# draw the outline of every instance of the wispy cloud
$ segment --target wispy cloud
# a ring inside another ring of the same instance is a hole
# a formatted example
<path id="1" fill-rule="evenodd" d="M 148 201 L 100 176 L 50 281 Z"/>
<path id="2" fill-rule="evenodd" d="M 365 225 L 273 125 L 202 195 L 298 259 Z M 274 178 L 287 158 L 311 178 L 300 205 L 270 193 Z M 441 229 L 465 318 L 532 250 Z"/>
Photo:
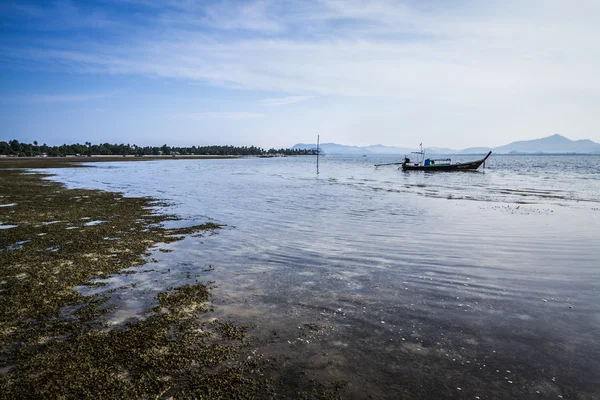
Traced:
<path id="1" fill-rule="evenodd" d="M 261 105 L 268 106 L 280 106 L 285 105 L 302 102 L 309 100 L 314 98 L 314 96 L 288 96 L 286 97 L 272 98 L 268 98 L 264 99 L 259 102 Z"/>
<path id="2" fill-rule="evenodd" d="M 116 95 L 112 92 L 110 93 L 86 94 L 53 95 L 41 95 L 21 96 L 16 99 L 28 102 L 49 103 L 68 103 L 73 102 L 75 103 L 107 98 Z"/>
<path id="3" fill-rule="evenodd" d="M 97 7 L 88 10 L 84 10 L 79 7 L 76 2 L 66 0 L 64 1 L 49 1 L 36 4 L 27 4 L 27 2 L 7 4 L 6 10 L 11 12 L 4 16 L 9 26 L 16 23 L 18 24 L 23 22 L 17 18 L 24 16 L 30 18 L 27 22 L 32 22 L 36 30 L 46 31 L 64 31 L 76 29 L 113 29 L 119 26 L 124 27 L 122 23 L 110 17 L 109 13 Z"/>
<path id="4" fill-rule="evenodd" d="M 219 86 L 290 93 L 385 96 L 398 95 L 423 97 L 455 91 L 462 97 L 471 91 L 571 90 L 600 89 L 600 80 L 595 72 L 600 56 L 592 32 L 600 33 L 594 19 L 582 11 L 583 7 L 568 9 L 571 18 L 563 18 L 564 8 L 561 2 L 519 2 L 515 1 L 483 7 L 472 4 L 468 7 L 436 10 L 398 4 L 394 1 L 350 1 L 324 0 L 307 5 L 293 14 L 283 12 L 273 15 L 273 3 L 262 1 L 250 3 L 222 3 L 201 7 L 195 2 L 177 2 L 177 15 L 172 8 L 153 17 L 174 19 L 171 25 L 161 25 L 160 32 L 147 31 L 126 41 L 107 44 L 94 41 L 66 46 L 62 43 L 44 48 L 9 49 L 5 57 L 33 59 L 82 72 L 118 74 L 138 74 L 199 81 Z M 219 28 L 208 32 L 197 26 L 176 23 L 178 19 L 211 19 L 210 27 L 218 25 L 223 29 L 244 29 L 242 21 L 255 20 L 257 35 L 220 34 Z M 278 32 L 277 37 L 264 37 L 261 33 Z"/>
<path id="5" fill-rule="evenodd" d="M 222 3 L 213 3 L 204 10 L 208 17 L 207 20 L 216 29 L 257 31 L 267 33 L 279 33 L 285 31 L 285 25 L 278 20 L 277 15 L 271 12 L 272 2 L 262 0 L 258 1 L 242 3 L 236 6 L 228 2 Z"/>
<path id="6" fill-rule="evenodd" d="M 201 119 L 216 119 L 237 120 L 252 119 L 263 118 L 264 114 L 259 113 L 247 112 L 199 112 L 197 113 L 177 113 L 169 114 L 170 117 L 178 118 Z"/>

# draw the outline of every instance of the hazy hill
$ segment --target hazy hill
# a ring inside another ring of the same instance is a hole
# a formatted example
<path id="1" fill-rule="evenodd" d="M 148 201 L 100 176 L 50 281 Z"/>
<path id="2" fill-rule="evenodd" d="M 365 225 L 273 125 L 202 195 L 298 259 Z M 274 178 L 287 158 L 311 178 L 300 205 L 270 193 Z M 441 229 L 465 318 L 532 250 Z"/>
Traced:
<path id="1" fill-rule="evenodd" d="M 355 154 L 376 155 L 374 154 L 399 155 L 403 155 L 408 154 L 413 151 L 417 151 L 417 148 L 412 148 L 389 146 L 381 145 L 381 144 L 366 146 L 350 146 L 333 143 L 323 143 L 319 145 L 321 150 L 324 154 L 346 154 L 350 155 Z M 457 150 L 442 148 L 428 148 L 427 152 L 431 154 L 452 154 L 457 153 Z M 316 149 L 316 144 L 305 144 L 301 143 L 293 146 L 292 149 Z"/>
<path id="2" fill-rule="evenodd" d="M 519 141 L 491 149 L 496 153 L 581 153 L 600 153 L 600 144 L 594 142 L 590 140 L 572 140 L 560 135 L 556 134 L 551 136 L 539 139 L 524 141 Z"/>
<path id="3" fill-rule="evenodd" d="M 361 154 L 370 153 L 364 147 L 354 146 L 350 146 L 333 143 L 321 143 L 319 147 L 323 154 Z M 297 149 L 316 149 L 317 147 L 316 143 L 314 144 L 304 144 L 300 143 L 302 144 L 297 144 L 292 147 L 292 150 Z"/>
<path id="4" fill-rule="evenodd" d="M 484 154 L 491 150 L 497 154 L 509 154 L 562 153 L 600 154 L 600 144 L 589 140 L 572 140 L 560 135 L 556 134 L 551 136 L 534 140 L 520 141 L 513 142 L 506 145 L 493 148 L 481 147 L 473 147 L 462 150 L 458 150 L 446 148 L 427 147 L 425 151 L 429 154 Z M 382 145 L 380 144 L 368 146 L 349 146 L 333 143 L 325 143 L 320 145 L 324 154 L 395 154 L 404 155 L 419 149 L 416 148 L 408 148 Z M 316 144 L 297 144 L 291 149 L 307 149 L 316 148 Z"/>
<path id="5" fill-rule="evenodd" d="M 471 147 L 473 148 L 468 148 L 460 151 L 458 154 L 482 154 L 487 153 L 491 150 L 493 150 L 493 149 L 485 147 Z"/>

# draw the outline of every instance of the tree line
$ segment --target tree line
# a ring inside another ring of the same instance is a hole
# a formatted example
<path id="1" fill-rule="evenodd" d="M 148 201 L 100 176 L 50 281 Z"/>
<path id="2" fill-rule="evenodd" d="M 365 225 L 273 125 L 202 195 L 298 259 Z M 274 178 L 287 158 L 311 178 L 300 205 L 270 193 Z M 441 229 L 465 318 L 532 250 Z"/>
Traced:
<path id="1" fill-rule="evenodd" d="M 19 142 L 15 139 L 8 142 L 0 140 L 0 155 L 13 156 L 38 156 L 45 155 L 49 156 L 88 155 L 134 155 L 138 156 L 149 155 L 234 155 L 241 156 L 252 155 L 256 156 L 281 154 L 286 155 L 316 155 L 316 149 L 294 149 L 284 148 L 278 149 L 272 148 L 268 150 L 254 146 L 221 146 L 215 145 L 209 146 L 173 147 L 165 144 L 161 146 L 142 146 L 127 144 L 93 144 L 89 141 L 82 144 L 65 144 L 58 146 L 39 145 L 36 140 L 32 144 Z"/>

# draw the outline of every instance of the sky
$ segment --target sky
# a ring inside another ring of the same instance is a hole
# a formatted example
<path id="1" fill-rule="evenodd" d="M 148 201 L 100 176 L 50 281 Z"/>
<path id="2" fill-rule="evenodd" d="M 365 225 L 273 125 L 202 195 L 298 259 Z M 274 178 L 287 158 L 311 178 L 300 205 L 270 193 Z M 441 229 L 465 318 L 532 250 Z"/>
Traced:
<path id="1" fill-rule="evenodd" d="M 600 0 L 527 0 L 482 1 L 478 0 L 410 0 L 218 1 L 168 0 L 22 1 L 0 0 L 0 139 L 56 144 L 92 141 L 146 145 L 255 145 L 263 147 L 289 147 L 297 143 L 331 142 L 352 145 L 383 145 L 463 148 L 475 146 L 498 146 L 517 140 L 525 140 L 560 134 L 572 139 L 590 139 L 600 143 Z"/>

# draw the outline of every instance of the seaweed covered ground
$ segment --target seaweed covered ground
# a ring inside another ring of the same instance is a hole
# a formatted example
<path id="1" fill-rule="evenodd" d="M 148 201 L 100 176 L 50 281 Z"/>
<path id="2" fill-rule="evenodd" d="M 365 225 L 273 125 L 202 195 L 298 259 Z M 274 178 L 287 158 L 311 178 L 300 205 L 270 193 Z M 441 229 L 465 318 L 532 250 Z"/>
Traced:
<path id="1" fill-rule="evenodd" d="M 165 229 L 161 223 L 177 217 L 156 213 L 159 203 L 149 198 L 126 198 L 120 194 L 94 190 L 66 189 L 62 184 L 42 179 L 44 174 L 34 174 L 18 169 L 0 169 L 0 399 L 51 398 L 238 398 L 263 397 L 272 395 L 267 380 L 259 375 L 260 357 L 242 356 L 247 328 L 209 318 L 206 303 L 210 295 L 210 284 L 200 282 L 171 289 L 158 295 L 155 307 L 140 319 L 116 327 L 107 325 L 106 316 L 112 309 L 106 304 L 110 294 L 84 296 L 74 288 L 80 285 L 90 285 L 93 278 L 104 278 L 147 262 L 149 248 L 155 244 L 177 241 L 190 234 L 200 234 L 218 229 L 219 225 L 207 224 L 177 229 Z"/>

